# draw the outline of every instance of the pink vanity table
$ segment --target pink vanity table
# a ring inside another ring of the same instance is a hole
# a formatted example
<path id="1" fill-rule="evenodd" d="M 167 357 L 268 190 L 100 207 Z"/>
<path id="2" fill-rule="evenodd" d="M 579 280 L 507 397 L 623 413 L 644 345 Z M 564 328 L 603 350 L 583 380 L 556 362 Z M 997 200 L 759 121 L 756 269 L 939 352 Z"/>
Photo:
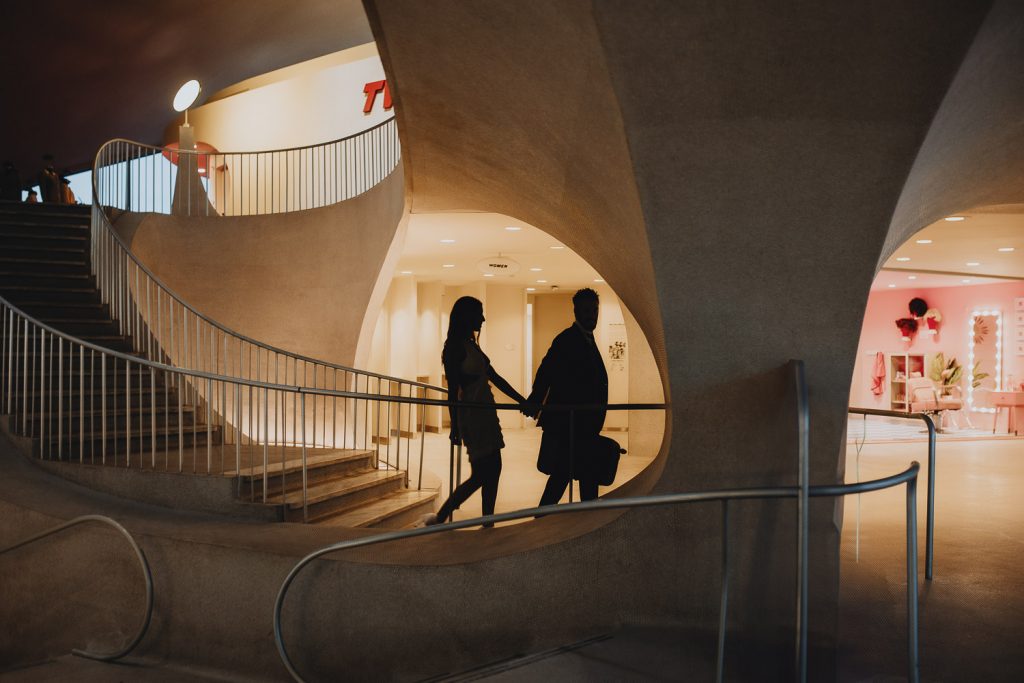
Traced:
<path id="1" fill-rule="evenodd" d="M 993 391 L 990 395 L 991 404 L 996 410 L 995 419 L 993 425 L 993 434 L 995 432 L 1000 410 L 1003 408 L 1009 408 L 1007 428 L 1008 433 L 1012 432 L 1017 435 L 1019 429 L 1024 428 L 1022 421 L 1024 418 L 1024 391 Z"/>

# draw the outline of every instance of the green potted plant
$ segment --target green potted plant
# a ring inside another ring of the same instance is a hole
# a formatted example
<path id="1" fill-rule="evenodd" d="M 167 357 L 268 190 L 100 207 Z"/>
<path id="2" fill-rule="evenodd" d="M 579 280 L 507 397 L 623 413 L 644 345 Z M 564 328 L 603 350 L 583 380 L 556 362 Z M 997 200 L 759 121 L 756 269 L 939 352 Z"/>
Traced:
<path id="1" fill-rule="evenodd" d="M 932 362 L 929 374 L 931 380 L 941 386 L 941 395 L 946 396 L 952 393 L 953 387 L 958 386 L 961 379 L 963 370 L 962 366 L 955 357 L 951 358 L 948 362 L 944 359 L 944 354 L 940 352 L 934 358 Z"/>

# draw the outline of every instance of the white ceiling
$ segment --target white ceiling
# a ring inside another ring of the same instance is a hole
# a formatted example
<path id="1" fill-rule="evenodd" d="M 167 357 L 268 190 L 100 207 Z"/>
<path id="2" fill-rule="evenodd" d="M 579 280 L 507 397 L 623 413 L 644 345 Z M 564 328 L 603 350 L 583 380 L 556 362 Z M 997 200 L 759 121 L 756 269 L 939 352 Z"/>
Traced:
<path id="1" fill-rule="evenodd" d="M 411 215 L 405 243 L 398 265 L 398 274 L 415 276 L 419 281 L 439 281 L 452 286 L 482 281 L 533 287 L 539 292 L 590 286 L 601 276 L 577 254 L 540 229 L 502 214 L 464 212 L 460 213 L 419 213 Z M 1024 284 L 1024 214 L 978 212 L 962 214 L 966 220 L 954 222 L 941 220 L 925 228 L 900 247 L 885 264 L 872 286 L 872 290 L 929 288 L 994 284 L 1017 278 Z M 478 262 L 499 255 L 516 261 L 522 268 L 514 275 L 497 274 L 485 279 Z M 931 239 L 931 244 L 917 244 L 918 239 Z M 508 231 L 506 227 L 520 227 L 519 231 Z M 1013 252 L 999 252 L 1010 246 Z M 440 240 L 455 240 L 451 244 Z"/>
<path id="2" fill-rule="evenodd" d="M 420 281 L 440 281 L 451 286 L 487 280 L 499 284 L 512 284 L 535 288 L 538 292 L 549 291 L 554 287 L 569 290 L 591 285 L 601 276 L 577 254 L 540 229 L 501 214 L 467 212 L 463 213 L 419 213 L 411 215 L 405 242 L 396 275 L 413 275 Z M 502 273 L 485 278 L 478 266 L 479 262 L 499 255 L 513 260 L 521 266 L 519 272 L 512 275 Z M 517 231 L 508 231 L 506 227 L 519 227 Z M 454 268 L 443 268 L 444 264 L 452 264 Z M 441 240 L 454 240 L 454 243 L 442 243 Z"/>
<path id="3" fill-rule="evenodd" d="M 960 221 L 941 220 L 926 227 L 897 249 L 885 264 L 872 287 L 873 290 L 896 288 L 922 288 L 978 285 L 1005 282 L 1010 278 L 1024 281 L 1024 214 L 989 211 L 982 210 L 960 214 L 965 219 Z M 926 244 L 920 244 L 917 240 L 932 240 Z M 998 251 L 1010 247 L 1014 251 Z"/>

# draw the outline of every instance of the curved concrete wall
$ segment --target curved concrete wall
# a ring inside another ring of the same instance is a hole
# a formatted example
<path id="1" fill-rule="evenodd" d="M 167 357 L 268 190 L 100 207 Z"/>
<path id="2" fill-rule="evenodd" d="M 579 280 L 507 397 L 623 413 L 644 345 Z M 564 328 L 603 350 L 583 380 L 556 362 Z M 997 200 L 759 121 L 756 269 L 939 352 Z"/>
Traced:
<path id="1" fill-rule="evenodd" d="M 717 6 L 665 3 L 566 2 L 366 3 L 396 104 L 413 210 L 479 209 L 520 216 L 564 241 L 601 272 L 633 313 L 654 347 L 671 407 L 671 445 L 664 451 L 657 491 L 794 483 L 797 472 L 790 376 L 778 369 L 791 357 L 806 360 L 810 385 L 812 482 L 834 482 L 842 475 L 847 396 L 863 309 L 897 198 L 942 98 L 987 9 L 987 3 L 910 2 L 877 12 L 858 4 L 800 2 L 781 9 L 743 1 Z M 686 548 L 677 567 L 695 591 L 682 595 L 664 590 L 638 566 L 626 585 L 606 583 L 580 622 L 600 621 L 607 597 L 625 590 L 641 602 L 654 590 L 682 617 L 710 623 L 714 612 L 700 596 L 717 591 L 718 526 L 703 510 L 673 512 L 666 527 L 635 514 L 627 524 L 579 538 L 584 564 L 636 562 L 614 540 L 644 538 L 638 554 L 646 559 Z M 738 630 L 763 643 L 783 638 L 792 625 L 793 505 L 749 503 L 736 511 Z M 819 645 L 833 638 L 841 506 L 818 500 L 814 509 L 812 630 Z M 576 591 L 575 577 L 547 570 L 542 550 L 523 560 L 522 570 Z"/>
<path id="2" fill-rule="evenodd" d="M 270 345 L 313 358 L 351 366 L 355 362 L 359 333 L 404 211 L 404 172 L 401 167 L 372 189 L 348 201 L 318 209 L 266 216 L 181 218 L 176 216 L 147 214 L 135 226 L 131 216 L 125 218 L 123 235 L 134 253 L 162 282 L 201 313 L 237 332 Z"/>
<path id="3" fill-rule="evenodd" d="M 918 231 L 942 217 L 988 205 L 1019 205 L 1006 208 L 1006 212 L 1021 213 L 1024 202 L 1024 127 L 1021 123 L 1021 113 L 1024 109 L 1024 80 L 1021 75 L 1024 64 L 1024 13 L 1019 2 L 1004 0 L 996 3 L 979 31 L 937 113 L 908 178 L 891 223 L 885 246 L 878 262 L 879 268 L 900 245 Z"/>

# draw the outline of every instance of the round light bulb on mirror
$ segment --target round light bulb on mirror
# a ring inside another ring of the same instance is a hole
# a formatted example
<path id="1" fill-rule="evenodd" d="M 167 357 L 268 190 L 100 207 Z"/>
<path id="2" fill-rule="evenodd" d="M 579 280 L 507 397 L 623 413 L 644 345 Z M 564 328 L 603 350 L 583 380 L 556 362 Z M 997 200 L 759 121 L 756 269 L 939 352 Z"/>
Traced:
<path id="1" fill-rule="evenodd" d="M 194 104 L 201 91 L 201 87 L 199 81 L 194 79 L 183 84 L 178 90 L 173 101 L 173 107 L 176 111 L 181 112 L 185 111 Z"/>

